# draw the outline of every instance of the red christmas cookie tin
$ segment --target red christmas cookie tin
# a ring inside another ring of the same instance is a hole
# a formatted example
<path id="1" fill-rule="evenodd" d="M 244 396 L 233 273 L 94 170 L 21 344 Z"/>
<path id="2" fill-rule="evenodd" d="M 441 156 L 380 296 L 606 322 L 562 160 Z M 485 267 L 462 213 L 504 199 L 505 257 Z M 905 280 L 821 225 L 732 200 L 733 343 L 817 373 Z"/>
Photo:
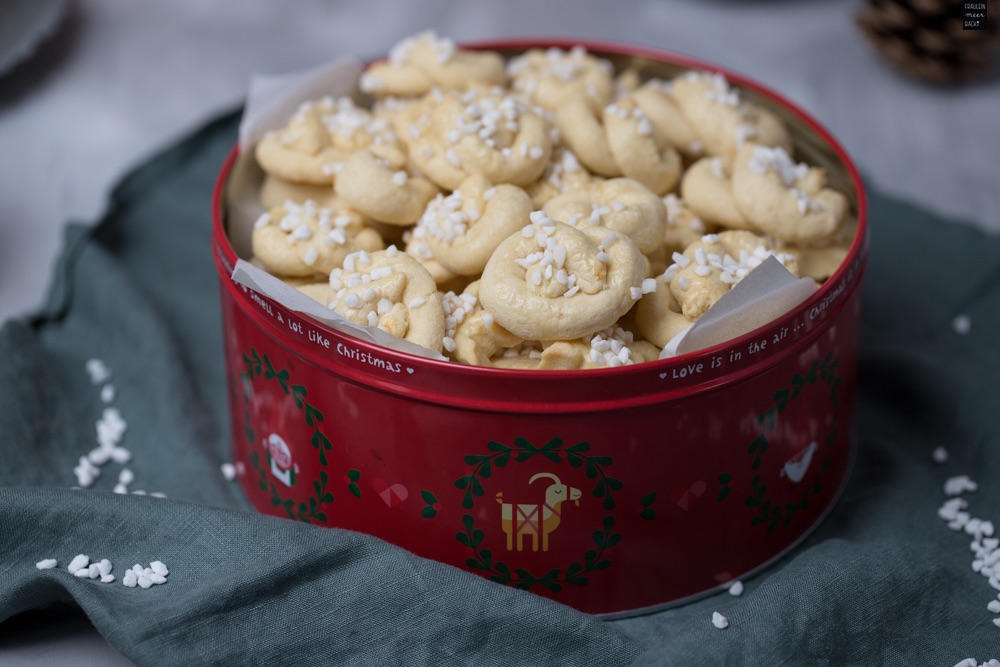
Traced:
<path id="1" fill-rule="evenodd" d="M 356 339 L 292 311 L 230 279 L 237 256 L 227 225 L 226 193 L 238 155 L 235 149 L 221 171 L 214 198 L 214 253 L 220 277 L 234 457 L 243 489 L 259 511 L 310 523 L 365 532 L 421 555 L 562 602 L 585 612 L 613 617 L 652 611 L 716 590 L 774 561 L 801 540 L 829 511 L 846 482 L 853 454 L 852 417 L 858 361 L 860 287 L 868 252 L 865 199 L 859 175 L 841 146 L 809 116 L 778 95 L 741 76 L 698 61 L 643 48 L 583 42 L 587 50 L 646 76 L 669 77 L 689 69 L 720 71 L 749 97 L 779 114 L 795 137 L 797 158 L 826 168 L 831 185 L 847 195 L 859 224 L 846 259 L 811 298 L 777 320 L 742 337 L 708 349 L 650 363 L 582 371 L 524 371 L 470 366 L 417 357 Z M 535 41 L 474 45 L 511 54 L 541 45 Z M 580 42 L 545 42 L 544 46 L 570 47 Z"/>

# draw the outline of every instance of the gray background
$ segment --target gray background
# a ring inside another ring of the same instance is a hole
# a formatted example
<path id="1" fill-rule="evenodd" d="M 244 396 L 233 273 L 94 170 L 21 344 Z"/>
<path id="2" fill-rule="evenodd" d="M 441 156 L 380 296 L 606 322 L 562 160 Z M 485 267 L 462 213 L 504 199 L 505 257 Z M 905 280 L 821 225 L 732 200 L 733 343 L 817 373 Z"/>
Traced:
<path id="1" fill-rule="evenodd" d="M 876 186 L 950 217 L 1000 234 L 1000 81 L 996 74 L 970 86 L 937 88 L 899 77 L 869 46 L 852 21 L 864 3 L 860 0 L 641 0 L 606 2 L 587 0 L 395 0 L 299 0 L 291 4 L 262 0 L 79 0 L 68 2 L 60 24 L 34 55 L 0 78 L 0 321 L 32 311 L 40 305 L 67 220 L 90 221 L 101 215 L 111 185 L 132 167 L 214 115 L 240 102 L 251 73 L 283 73 L 346 54 L 375 55 L 404 37 L 427 28 L 460 40 L 526 36 L 577 37 L 644 45 L 698 57 L 748 75 L 777 90 L 808 111 L 837 137 Z M 128 665 L 84 622 L 59 620 L 17 638 L 0 634 L 0 665 Z M 0 23 L 6 6 L 18 3 L 0 0 Z"/>

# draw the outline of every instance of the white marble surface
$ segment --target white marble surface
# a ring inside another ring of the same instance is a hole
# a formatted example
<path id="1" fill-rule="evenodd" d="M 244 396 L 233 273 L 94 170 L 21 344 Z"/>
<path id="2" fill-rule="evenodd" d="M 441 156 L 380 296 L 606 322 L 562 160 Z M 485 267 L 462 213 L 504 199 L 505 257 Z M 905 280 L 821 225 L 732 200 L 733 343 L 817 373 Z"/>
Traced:
<path id="1" fill-rule="evenodd" d="M 785 94 L 826 125 L 879 187 L 959 219 L 1000 233 L 1000 81 L 996 76 L 976 86 L 939 90 L 901 78 L 885 66 L 852 24 L 862 0 L 503 0 L 361 0 L 276 2 L 269 0 L 70 0 L 70 10 L 58 32 L 28 61 L 0 79 L 0 321 L 32 311 L 41 303 L 66 221 L 92 221 L 102 212 L 110 186 L 133 166 L 219 112 L 238 104 L 252 72 L 281 73 L 346 54 L 377 55 L 405 36 L 424 29 L 465 40 L 519 36 L 576 37 L 634 43 L 693 55 L 744 73 Z M 0 665 L 127 665 L 88 626 L 57 624 L 22 642 L 0 635 Z"/>

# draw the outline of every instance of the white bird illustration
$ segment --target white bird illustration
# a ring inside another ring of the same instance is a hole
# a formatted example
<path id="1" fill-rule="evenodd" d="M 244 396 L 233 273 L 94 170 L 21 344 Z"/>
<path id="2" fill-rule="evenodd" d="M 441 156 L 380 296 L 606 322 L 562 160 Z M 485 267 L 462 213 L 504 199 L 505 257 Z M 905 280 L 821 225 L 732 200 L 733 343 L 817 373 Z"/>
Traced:
<path id="1" fill-rule="evenodd" d="M 782 476 L 786 477 L 794 483 L 800 482 L 804 477 L 810 465 L 813 456 L 817 448 L 817 443 L 814 441 L 784 464 L 781 473 Z"/>

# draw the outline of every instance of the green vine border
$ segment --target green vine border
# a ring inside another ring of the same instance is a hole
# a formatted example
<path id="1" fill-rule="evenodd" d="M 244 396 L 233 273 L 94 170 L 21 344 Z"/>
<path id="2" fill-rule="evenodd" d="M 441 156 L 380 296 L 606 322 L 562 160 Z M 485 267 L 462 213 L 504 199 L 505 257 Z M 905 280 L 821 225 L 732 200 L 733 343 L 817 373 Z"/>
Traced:
<path id="1" fill-rule="evenodd" d="M 554 463 L 561 463 L 564 455 L 567 462 L 574 468 L 585 466 L 585 473 L 588 479 L 597 479 L 593 492 L 594 497 L 603 498 L 603 508 L 608 511 L 615 508 L 614 492 L 621 490 L 624 485 L 621 481 L 608 475 L 604 467 L 612 465 L 613 459 L 609 456 L 594 456 L 587 454 L 590 448 L 590 442 L 583 441 L 565 448 L 561 437 L 554 437 L 541 447 L 537 447 L 525 438 L 516 437 L 513 448 L 495 441 L 489 441 L 486 448 L 494 453 L 487 455 L 467 455 L 464 460 L 466 464 L 474 466 L 472 471 L 454 482 L 457 488 L 464 491 L 462 507 L 470 510 L 475 504 L 474 497 L 480 497 L 485 493 L 480 478 L 487 478 L 491 476 L 493 467 L 504 467 L 512 458 L 517 462 L 524 462 L 537 455 L 541 455 Z"/>
<path id="2" fill-rule="evenodd" d="M 267 354 L 259 356 L 255 348 L 251 348 L 249 357 L 245 352 L 242 356 L 247 375 L 251 379 L 262 376 L 267 380 L 276 380 L 285 394 L 292 396 L 297 408 L 304 410 L 306 424 L 314 428 L 310 441 L 313 447 L 318 450 L 320 464 L 325 466 L 328 462 L 326 452 L 332 450 L 332 443 L 322 431 L 319 425 L 325 418 L 322 412 L 306 400 L 307 390 L 303 385 L 291 384 L 289 379 L 290 375 L 286 368 L 276 372 Z"/>
<path id="3" fill-rule="evenodd" d="M 456 534 L 458 541 L 472 550 L 473 556 L 466 560 L 466 565 L 475 570 L 482 571 L 492 581 L 503 584 L 512 585 L 525 591 L 538 584 L 553 592 L 560 592 L 563 584 L 586 585 L 589 581 L 586 575 L 593 572 L 610 568 L 612 564 L 611 560 L 604 557 L 604 552 L 619 543 L 622 538 L 621 534 L 614 532 L 614 517 L 610 515 L 604 517 L 602 530 L 595 531 L 592 535 L 596 549 L 585 551 L 583 562 L 573 562 L 563 571 L 559 568 L 554 568 L 540 577 L 523 568 L 518 568 L 512 571 L 507 564 L 498 560 L 494 562 L 491 550 L 479 547 L 485 536 L 484 530 L 474 528 L 474 516 L 466 514 L 462 518 L 465 530 Z"/>
<path id="4" fill-rule="evenodd" d="M 306 424 L 314 428 L 310 440 L 312 446 L 317 450 L 320 464 L 325 466 L 329 463 L 326 452 L 332 450 L 332 443 L 319 426 L 324 420 L 324 415 L 319 409 L 306 400 L 307 392 L 305 386 L 291 383 L 289 370 L 276 370 L 267 354 L 260 355 L 254 347 L 248 352 L 241 355 L 246 370 L 242 374 L 244 404 L 244 434 L 251 446 L 249 461 L 259 475 L 258 485 L 262 490 L 269 493 L 273 507 L 282 507 L 289 518 L 309 523 L 318 522 L 327 523 L 328 517 L 320 506 L 335 502 L 334 494 L 328 490 L 329 474 L 321 469 L 318 480 L 312 481 L 312 492 L 306 501 L 300 501 L 297 506 L 292 498 L 283 498 L 274 482 L 269 480 L 256 447 L 256 434 L 253 428 L 249 406 L 253 379 L 263 376 L 264 380 L 276 380 L 286 395 L 291 395 L 297 407 L 303 411 Z M 348 492 L 360 499 L 362 494 L 359 484 L 361 473 L 358 469 L 349 469 L 346 474 Z"/>
<path id="5" fill-rule="evenodd" d="M 313 480 L 313 492 L 308 499 L 308 504 L 301 500 L 296 508 L 294 499 L 288 498 L 282 498 L 274 482 L 269 480 L 265 469 L 260 460 L 259 452 L 252 450 L 249 456 L 250 463 L 258 473 L 258 485 L 261 489 L 270 494 L 270 501 L 274 507 L 282 507 L 289 518 L 307 523 L 320 522 L 325 523 L 329 520 L 327 514 L 320 510 L 320 505 L 334 502 L 334 495 L 326 489 L 330 476 L 324 471 L 320 472 L 319 480 Z"/>
<path id="6" fill-rule="evenodd" d="M 421 516 L 426 519 L 434 518 L 438 514 L 439 510 L 438 499 L 431 491 L 425 489 L 421 491 L 421 497 L 425 504 L 421 512 Z"/>
<path id="7" fill-rule="evenodd" d="M 596 480 L 592 495 L 602 499 L 603 509 L 610 511 L 616 508 L 615 493 L 624 487 L 623 482 L 609 475 L 606 468 L 614 464 L 612 457 L 589 455 L 590 443 L 584 441 L 565 447 L 562 438 L 554 437 L 539 448 L 523 437 L 516 437 L 512 447 L 492 440 L 486 444 L 490 454 L 465 456 L 465 463 L 474 467 L 471 472 L 455 481 L 455 486 L 463 491 L 462 508 L 473 509 L 476 499 L 486 493 L 481 480 L 490 477 L 494 468 L 505 467 L 511 460 L 520 463 L 539 455 L 554 463 L 568 462 L 574 468 L 584 468 L 587 479 Z M 539 584 L 551 592 L 559 592 L 565 584 L 580 586 L 588 584 L 588 575 L 611 567 L 612 561 L 605 556 L 606 551 L 620 542 L 623 535 L 614 531 L 615 517 L 609 514 L 604 517 L 601 530 L 593 531 L 592 537 L 595 548 L 587 550 L 582 561 L 575 561 L 565 568 L 555 568 L 539 576 L 524 568 L 511 569 L 503 560 L 495 560 L 492 551 L 481 546 L 486 532 L 475 527 L 475 517 L 471 514 L 462 514 L 463 531 L 456 533 L 456 539 L 471 551 L 471 556 L 465 561 L 468 567 L 483 574 L 492 581 L 527 590 Z M 648 521 L 656 517 L 651 506 L 655 500 L 656 493 L 647 493 L 640 502 L 640 516 Z"/>
<path id="8" fill-rule="evenodd" d="M 837 373 L 840 361 L 829 353 L 823 359 L 814 361 L 804 375 L 796 373 L 793 377 L 790 387 L 776 391 L 773 396 L 774 405 L 757 418 L 757 423 L 764 431 L 749 443 L 747 451 L 751 458 L 751 471 L 756 471 L 760 468 L 763 456 L 770 447 L 766 432 L 776 428 L 777 417 L 785 411 L 790 403 L 796 399 L 807 385 L 814 385 L 821 381 L 829 385 L 828 399 L 832 408 L 836 408 L 839 400 L 839 389 L 843 381 Z M 750 478 L 751 491 L 744 501 L 744 506 L 756 509 L 751 521 L 752 526 L 765 525 L 768 533 L 779 525 L 789 525 L 797 512 L 808 509 L 810 497 L 817 495 L 822 491 L 822 479 L 833 464 L 832 456 L 826 450 L 819 461 L 819 469 L 809 484 L 804 485 L 803 490 L 797 501 L 783 504 L 774 503 L 767 497 L 767 485 L 762 482 L 758 472 Z M 718 477 L 720 488 L 717 495 L 717 501 L 722 501 L 728 497 L 732 489 L 730 485 L 734 478 L 733 474 L 724 471 Z M 838 433 L 837 419 L 834 414 L 825 444 L 828 451 L 835 444 Z"/>

